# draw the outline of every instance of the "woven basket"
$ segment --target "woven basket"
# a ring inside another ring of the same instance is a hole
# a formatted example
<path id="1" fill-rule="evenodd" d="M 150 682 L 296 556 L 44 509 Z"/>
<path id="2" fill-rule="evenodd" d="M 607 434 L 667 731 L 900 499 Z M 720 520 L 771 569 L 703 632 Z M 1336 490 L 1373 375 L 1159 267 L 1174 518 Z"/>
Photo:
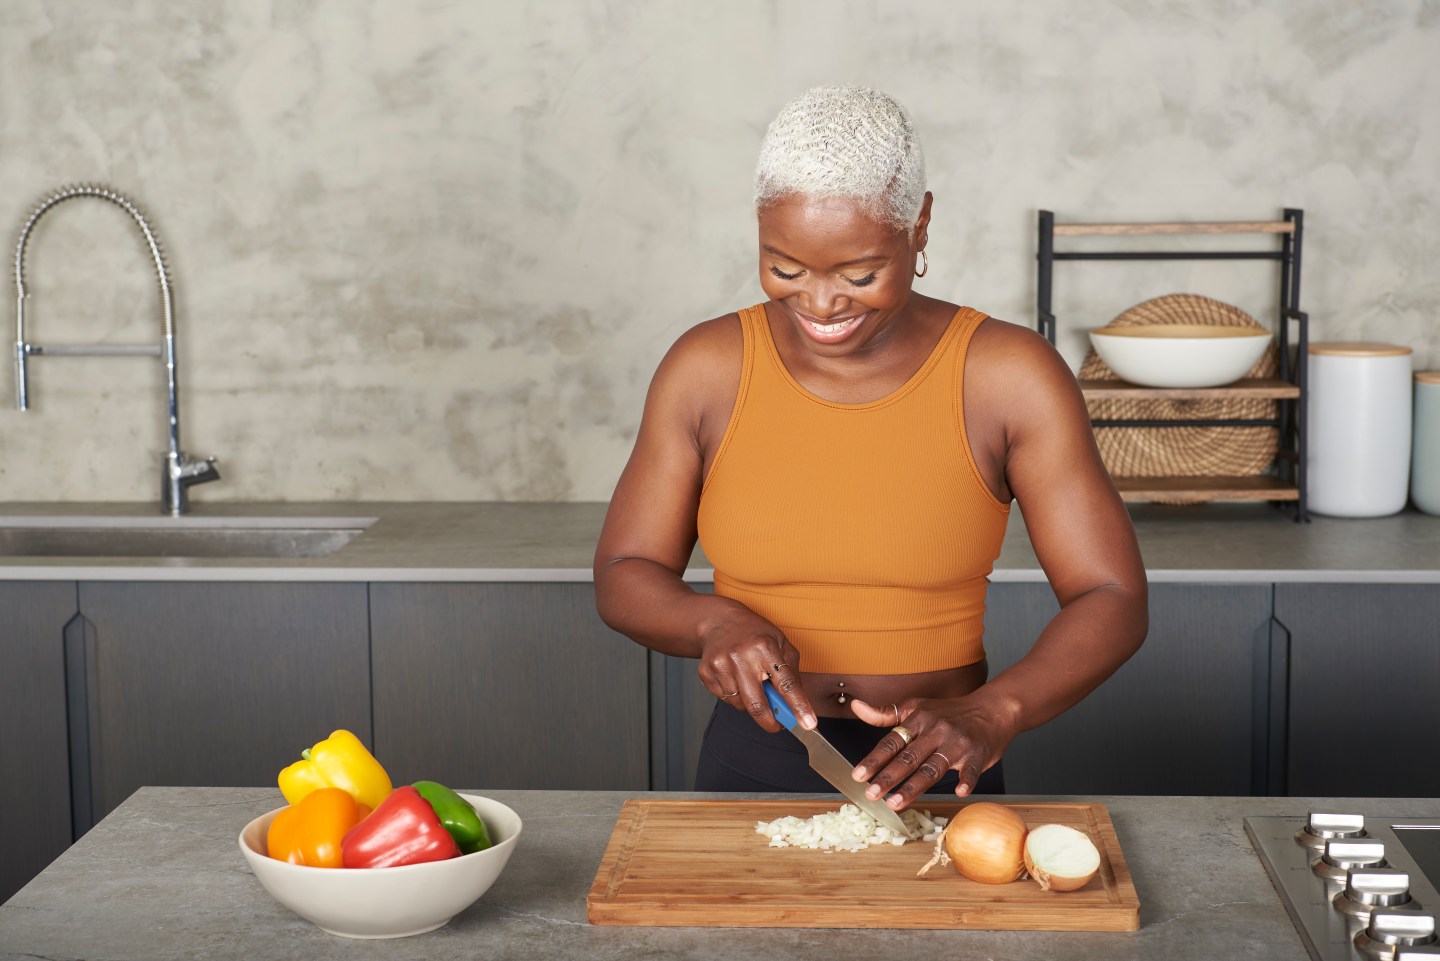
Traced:
<path id="1" fill-rule="evenodd" d="M 1209 476 L 1251 476 L 1269 473 L 1277 454 L 1278 430 L 1262 427 L 1117 427 L 1094 429 L 1099 451 L 1113 477 Z M 1277 415 L 1277 402 L 1265 400 L 1094 399 L 1086 402 L 1092 419 L 1274 419 Z M 1109 325 L 1116 327 L 1162 324 L 1186 324 L 1264 328 L 1253 317 L 1236 307 L 1196 294 L 1170 294 L 1137 304 L 1117 316 Z M 1087 380 L 1120 380 L 1092 349 L 1086 356 L 1078 377 Z M 1278 353 L 1273 340 L 1246 378 L 1276 377 L 1278 369 Z M 1197 499 L 1155 499 L 1163 503 L 1196 503 Z"/>

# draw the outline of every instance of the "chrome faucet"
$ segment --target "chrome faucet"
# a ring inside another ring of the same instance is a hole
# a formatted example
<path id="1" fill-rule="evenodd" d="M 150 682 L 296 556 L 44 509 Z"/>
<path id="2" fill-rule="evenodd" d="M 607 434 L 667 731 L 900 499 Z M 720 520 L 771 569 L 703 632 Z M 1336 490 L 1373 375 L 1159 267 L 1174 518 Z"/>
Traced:
<path id="1" fill-rule="evenodd" d="M 161 466 L 161 511 L 176 517 L 188 511 L 187 490 L 190 486 L 220 479 L 214 456 L 192 461 L 180 448 L 177 373 L 172 291 L 162 250 L 149 223 L 133 202 L 110 188 L 99 185 L 78 184 L 64 187 L 42 200 L 31 213 L 21 230 L 15 253 L 15 278 L 17 294 L 17 318 L 15 351 L 16 401 L 19 411 L 28 410 L 27 361 L 32 356 L 157 356 L 163 359 L 167 375 L 169 449 Z M 160 345 L 119 345 L 43 346 L 26 342 L 25 306 L 28 295 L 25 289 L 24 266 L 25 248 L 35 224 L 49 210 L 65 200 L 87 196 L 108 201 L 123 208 L 137 223 L 149 247 L 158 277 L 163 309 L 163 336 Z"/>

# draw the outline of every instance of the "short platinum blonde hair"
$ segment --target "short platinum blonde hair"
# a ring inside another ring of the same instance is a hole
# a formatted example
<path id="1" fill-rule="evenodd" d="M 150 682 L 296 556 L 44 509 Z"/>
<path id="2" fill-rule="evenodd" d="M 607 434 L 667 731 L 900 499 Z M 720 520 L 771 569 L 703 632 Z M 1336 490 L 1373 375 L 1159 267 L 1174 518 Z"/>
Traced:
<path id="1" fill-rule="evenodd" d="M 923 151 L 909 114 L 901 104 L 881 91 L 858 86 L 815 86 L 784 106 L 770 124 L 761 147 L 755 177 L 754 194 L 757 210 L 787 194 L 815 197 L 839 196 L 862 200 L 872 215 L 906 233 L 914 229 L 927 190 Z"/>

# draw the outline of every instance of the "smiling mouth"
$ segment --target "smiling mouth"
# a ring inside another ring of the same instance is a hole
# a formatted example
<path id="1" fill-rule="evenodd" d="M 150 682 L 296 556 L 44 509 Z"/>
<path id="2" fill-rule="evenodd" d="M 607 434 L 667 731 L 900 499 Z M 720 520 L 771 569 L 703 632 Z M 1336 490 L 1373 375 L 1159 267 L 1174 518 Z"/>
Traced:
<path id="1" fill-rule="evenodd" d="M 829 323 L 823 323 L 797 311 L 797 317 L 816 335 L 827 338 L 833 338 L 846 332 L 868 317 L 869 312 Z"/>

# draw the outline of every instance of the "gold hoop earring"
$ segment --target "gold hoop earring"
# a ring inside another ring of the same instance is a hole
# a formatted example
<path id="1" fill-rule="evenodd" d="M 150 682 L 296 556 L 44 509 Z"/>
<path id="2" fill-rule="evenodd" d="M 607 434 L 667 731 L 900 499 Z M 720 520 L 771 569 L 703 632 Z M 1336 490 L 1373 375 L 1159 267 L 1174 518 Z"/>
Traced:
<path id="1" fill-rule="evenodd" d="M 924 277 L 928 272 L 928 257 L 923 249 L 917 252 L 921 260 L 922 266 L 921 268 L 914 271 L 916 277 Z"/>

